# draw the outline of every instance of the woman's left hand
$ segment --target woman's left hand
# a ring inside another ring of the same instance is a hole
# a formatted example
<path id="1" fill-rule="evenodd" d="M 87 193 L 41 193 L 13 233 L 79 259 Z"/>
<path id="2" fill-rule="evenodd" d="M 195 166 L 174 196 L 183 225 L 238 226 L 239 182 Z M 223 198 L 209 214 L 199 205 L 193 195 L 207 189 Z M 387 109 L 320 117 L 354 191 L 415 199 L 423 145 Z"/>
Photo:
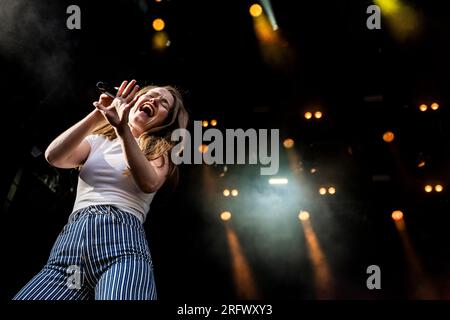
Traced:
<path id="1" fill-rule="evenodd" d="M 109 123 L 115 128 L 118 134 L 128 127 L 128 119 L 129 113 L 131 109 L 134 105 L 137 99 L 136 94 L 139 89 L 139 85 L 136 85 L 136 80 L 133 80 L 128 83 L 127 81 L 123 81 L 120 87 L 114 100 L 109 106 L 105 106 L 99 103 L 94 103 L 95 107 L 100 110 Z"/>

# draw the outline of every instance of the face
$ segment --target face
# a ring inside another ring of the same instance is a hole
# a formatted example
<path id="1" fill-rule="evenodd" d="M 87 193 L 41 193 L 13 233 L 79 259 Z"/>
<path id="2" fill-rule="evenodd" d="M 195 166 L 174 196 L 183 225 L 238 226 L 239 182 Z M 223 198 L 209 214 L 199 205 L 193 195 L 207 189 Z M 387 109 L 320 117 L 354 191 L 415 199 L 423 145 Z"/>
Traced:
<path id="1" fill-rule="evenodd" d="M 158 87 L 150 90 L 146 93 L 140 96 L 131 110 L 129 116 L 129 124 L 134 135 L 137 136 L 150 129 L 162 125 L 167 119 L 168 115 L 174 104 L 174 99 L 171 93 L 165 88 Z"/>

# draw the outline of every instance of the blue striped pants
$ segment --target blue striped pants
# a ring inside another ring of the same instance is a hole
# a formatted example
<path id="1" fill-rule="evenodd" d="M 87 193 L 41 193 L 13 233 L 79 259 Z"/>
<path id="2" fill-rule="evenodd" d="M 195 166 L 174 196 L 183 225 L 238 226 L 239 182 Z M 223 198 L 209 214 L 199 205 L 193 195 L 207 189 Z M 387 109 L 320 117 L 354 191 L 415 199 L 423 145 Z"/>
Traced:
<path id="1" fill-rule="evenodd" d="M 73 213 L 57 239 L 52 249 L 47 263 L 37 275 L 17 293 L 13 300 L 83 300 L 87 299 L 106 300 L 152 300 L 157 298 L 151 256 L 143 227 L 138 218 L 131 214 L 109 205 L 97 205 L 81 209 Z"/>

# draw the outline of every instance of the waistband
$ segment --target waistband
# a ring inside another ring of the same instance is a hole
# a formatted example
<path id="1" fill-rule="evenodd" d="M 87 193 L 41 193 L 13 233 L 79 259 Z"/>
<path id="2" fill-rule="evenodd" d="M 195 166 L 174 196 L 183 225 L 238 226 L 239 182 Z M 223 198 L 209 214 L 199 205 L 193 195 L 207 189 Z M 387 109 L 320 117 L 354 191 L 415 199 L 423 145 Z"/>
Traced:
<path id="1" fill-rule="evenodd" d="M 118 208 L 112 205 L 91 205 L 89 206 L 75 211 L 69 216 L 68 221 L 70 223 L 75 222 L 79 218 L 87 214 L 104 215 L 108 215 L 130 224 L 138 226 L 142 226 L 142 222 L 133 214 Z"/>

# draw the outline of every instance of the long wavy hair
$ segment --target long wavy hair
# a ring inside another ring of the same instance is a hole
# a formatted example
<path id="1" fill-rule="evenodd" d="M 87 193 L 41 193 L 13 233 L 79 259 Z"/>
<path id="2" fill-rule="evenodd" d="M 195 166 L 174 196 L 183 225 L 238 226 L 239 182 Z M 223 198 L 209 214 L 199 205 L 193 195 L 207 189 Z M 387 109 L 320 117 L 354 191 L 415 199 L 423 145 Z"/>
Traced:
<path id="1" fill-rule="evenodd" d="M 169 162 L 169 168 L 164 185 L 170 184 L 174 187 L 177 183 L 179 177 L 178 168 L 171 160 L 170 154 L 173 147 L 178 143 L 171 140 L 171 136 L 173 131 L 179 128 L 186 128 L 188 123 L 189 117 L 188 113 L 185 108 L 181 94 L 174 86 L 162 86 L 161 88 L 168 90 L 174 98 L 174 102 L 165 122 L 161 125 L 153 128 L 141 134 L 138 139 L 138 143 L 141 150 L 149 161 L 154 160 L 162 156 L 162 162 L 161 166 L 165 166 L 165 159 L 164 155 L 166 155 Z M 108 123 L 105 118 L 104 122 L 94 129 L 92 133 L 104 136 L 110 140 L 116 139 L 117 135 L 112 125 Z M 146 86 L 139 90 L 136 95 L 140 96 L 159 86 Z"/>

